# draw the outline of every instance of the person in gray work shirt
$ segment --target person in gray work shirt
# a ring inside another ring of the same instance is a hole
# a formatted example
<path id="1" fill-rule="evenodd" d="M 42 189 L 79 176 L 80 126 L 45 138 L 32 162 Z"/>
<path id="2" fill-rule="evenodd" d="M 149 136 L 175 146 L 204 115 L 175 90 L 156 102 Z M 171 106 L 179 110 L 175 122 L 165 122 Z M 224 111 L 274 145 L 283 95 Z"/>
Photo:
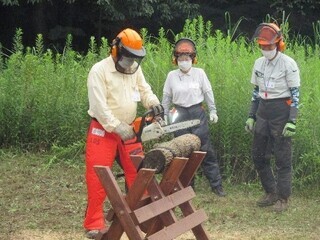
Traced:
<path id="1" fill-rule="evenodd" d="M 173 62 L 180 67 L 179 68 L 168 73 L 163 90 L 163 98 L 162 103 L 165 115 L 165 119 L 168 119 L 171 104 L 173 104 L 178 114 L 174 122 L 177 122 L 194 119 L 200 119 L 200 125 L 192 128 L 178 131 L 173 135 L 176 137 L 188 133 L 196 134 L 201 140 L 201 150 L 207 152 L 202 164 L 203 171 L 209 182 L 213 192 L 221 197 L 226 195 L 223 189 L 219 166 L 217 158 L 210 140 L 210 134 L 207 116 L 202 104 L 205 99 L 209 112 L 209 117 L 211 122 L 217 123 L 218 119 L 212 88 L 206 74 L 203 69 L 192 67 L 192 64 L 196 63 L 196 47 L 194 42 L 188 38 L 182 38 L 176 42 L 173 53 Z"/>
<path id="2" fill-rule="evenodd" d="M 251 82 L 254 86 L 253 94 L 251 102 L 251 108 L 245 128 L 248 132 L 253 132 L 253 137 L 252 156 L 255 167 L 259 175 L 265 194 L 257 203 L 258 206 L 263 207 L 274 205 L 273 210 L 277 212 L 282 212 L 288 208 L 288 200 L 292 191 L 292 145 L 291 138 L 295 133 L 299 102 L 300 73 L 296 62 L 290 57 L 284 54 L 285 45 L 280 28 L 275 23 L 261 23 L 255 31 L 254 38 L 258 43 L 263 55 L 255 61 L 252 73 Z M 276 172 L 273 173 L 270 163 L 270 149 L 268 150 L 268 144 L 272 144 L 272 150 L 275 157 Z"/>

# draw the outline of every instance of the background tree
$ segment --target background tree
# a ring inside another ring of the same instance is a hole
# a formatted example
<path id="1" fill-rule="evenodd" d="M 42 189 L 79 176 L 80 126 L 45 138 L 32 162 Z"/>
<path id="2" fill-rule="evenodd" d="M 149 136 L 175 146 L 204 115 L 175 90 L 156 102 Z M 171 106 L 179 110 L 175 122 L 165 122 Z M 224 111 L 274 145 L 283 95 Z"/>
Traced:
<path id="1" fill-rule="evenodd" d="M 94 36 L 99 39 L 103 36 L 113 36 L 125 27 L 140 28 L 147 28 L 152 32 L 157 32 L 161 25 L 165 27 L 170 26 L 175 30 L 182 27 L 185 19 L 196 17 L 199 13 L 199 5 L 192 3 L 186 0 L 170 1 L 172 0 L 128 0 L 124 1 L 110 0 L 88 1 L 67 0 L 54 2 L 47 0 L 17 1 L 19 0 L 0 0 L 2 4 L 0 11 L 3 20 L 0 28 L 5 30 L 0 33 L 0 42 L 4 42 L 3 45 L 7 46 L 11 40 L 17 27 L 24 30 L 26 40 L 28 45 L 32 44 L 29 39 L 34 39 L 34 36 L 39 33 L 43 34 L 45 42 L 54 42 L 57 48 L 63 44 L 68 33 L 74 35 L 74 40 L 75 48 L 85 49 L 87 46 L 81 45 L 88 42 L 90 36 Z M 31 21 L 26 21 L 26 19 L 31 19 Z M 171 24 L 174 19 L 174 25 Z"/>
<path id="2" fill-rule="evenodd" d="M 295 9 L 299 11 L 304 15 L 305 15 L 309 12 L 317 12 L 320 8 L 320 1 L 318 0 L 273 0 L 269 2 L 271 2 L 271 6 L 277 8 L 277 10 L 282 11 L 287 10 L 291 10 Z"/>
<path id="3" fill-rule="evenodd" d="M 170 30 L 176 33 L 181 31 L 186 19 L 201 15 L 205 21 L 210 20 L 213 24 L 213 29 L 230 30 L 230 25 L 242 19 L 241 23 L 237 28 L 239 33 L 246 34 L 251 37 L 256 25 L 266 20 L 267 14 L 280 23 L 283 22 L 283 10 L 286 16 L 290 17 L 291 27 L 290 31 L 303 35 L 312 36 L 315 31 L 312 23 L 319 21 L 320 11 L 320 0 L 296 0 L 292 1 L 278 0 L 259 1 L 255 0 L 218 0 L 214 1 L 206 0 L 118 0 L 90 0 L 86 1 L 74 0 L 53 1 L 49 0 L 0 0 L 0 14 L 1 18 L 0 27 L 0 43 L 6 48 L 10 49 L 13 37 L 17 28 L 21 28 L 24 33 L 23 43 L 29 46 L 34 44 L 33 40 L 37 34 L 41 33 L 45 44 L 62 51 L 67 34 L 72 34 L 74 50 L 87 51 L 87 43 L 92 35 L 98 39 L 104 36 L 110 41 L 122 28 L 127 27 L 138 29 L 147 28 L 150 34 L 157 35 L 160 27 Z"/>

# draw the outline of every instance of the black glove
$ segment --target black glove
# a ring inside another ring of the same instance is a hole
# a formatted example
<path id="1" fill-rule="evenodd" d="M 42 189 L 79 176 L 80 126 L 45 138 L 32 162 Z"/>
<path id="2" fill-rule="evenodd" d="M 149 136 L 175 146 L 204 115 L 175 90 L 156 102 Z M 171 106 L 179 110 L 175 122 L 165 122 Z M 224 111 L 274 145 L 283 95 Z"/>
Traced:
<path id="1" fill-rule="evenodd" d="M 152 111 L 153 111 L 154 117 L 159 117 L 163 118 L 164 116 L 164 109 L 162 105 L 160 104 L 156 105 L 155 105 L 151 107 Z"/>

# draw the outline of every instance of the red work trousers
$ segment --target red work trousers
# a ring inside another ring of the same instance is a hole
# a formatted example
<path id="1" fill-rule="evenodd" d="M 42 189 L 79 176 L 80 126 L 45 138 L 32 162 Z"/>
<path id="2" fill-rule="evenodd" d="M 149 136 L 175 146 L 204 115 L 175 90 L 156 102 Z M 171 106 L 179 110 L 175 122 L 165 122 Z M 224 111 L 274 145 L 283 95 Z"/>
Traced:
<path id="1" fill-rule="evenodd" d="M 120 162 L 124 171 L 126 182 L 129 188 L 132 184 L 137 174 L 137 170 L 131 160 L 129 154 L 132 150 L 132 144 L 129 149 L 126 146 L 118 135 L 114 133 L 109 133 L 104 130 L 100 123 L 95 120 L 92 120 L 87 134 L 86 151 L 86 173 L 87 195 L 87 208 L 84 223 L 83 225 L 86 230 L 99 230 L 105 228 L 105 223 L 103 211 L 104 200 L 107 196 L 99 179 L 94 170 L 94 165 L 99 165 L 112 167 L 117 153 L 119 154 Z M 142 150 L 141 142 L 140 146 Z"/>

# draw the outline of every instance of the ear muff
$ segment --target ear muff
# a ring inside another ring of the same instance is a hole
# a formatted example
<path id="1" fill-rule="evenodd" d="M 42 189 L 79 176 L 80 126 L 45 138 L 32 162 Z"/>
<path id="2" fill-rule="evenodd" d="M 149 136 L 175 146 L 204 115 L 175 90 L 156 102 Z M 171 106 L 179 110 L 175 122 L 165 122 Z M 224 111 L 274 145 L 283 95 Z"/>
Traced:
<path id="1" fill-rule="evenodd" d="M 113 58 L 117 58 L 118 56 L 118 50 L 119 44 L 121 40 L 119 37 L 116 37 L 112 42 L 111 47 L 112 45 L 111 50 L 111 55 Z"/>
<path id="2" fill-rule="evenodd" d="M 177 59 L 175 55 L 176 49 L 179 44 L 184 41 L 186 41 L 192 44 L 194 51 L 194 57 L 192 57 L 192 64 L 197 64 L 198 60 L 197 62 L 196 53 L 197 55 L 196 45 L 194 41 L 192 39 L 188 38 L 182 38 L 178 40 L 175 44 L 173 54 L 172 63 L 176 65 L 177 65 Z"/>
<path id="3" fill-rule="evenodd" d="M 277 42 L 277 47 L 278 51 L 283 52 L 285 50 L 286 46 L 285 42 L 283 40 L 283 36 L 282 32 L 278 26 L 274 23 L 262 23 L 258 26 L 266 26 L 274 30 L 276 33 L 279 39 L 280 39 L 278 43 Z"/>
<path id="4" fill-rule="evenodd" d="M 177 61 L 175 57 L 173 55 L 172 60 L 172 64 L 177 65 Z"/>
<path id="5" fill-rule="evenodd" d="M 278 43 L 278 47 L 277 45 L 278 49 L 278 51 L 282 52 L 286 49 L 286 45 L 284 41 L 283 40 L 282 38 Z"/>
<path id="6" fill-rule="evenodd" d="M 192 61 L 193 64 L 197 64 L 198 62 L 197 57 L 194 57 Z"/>

